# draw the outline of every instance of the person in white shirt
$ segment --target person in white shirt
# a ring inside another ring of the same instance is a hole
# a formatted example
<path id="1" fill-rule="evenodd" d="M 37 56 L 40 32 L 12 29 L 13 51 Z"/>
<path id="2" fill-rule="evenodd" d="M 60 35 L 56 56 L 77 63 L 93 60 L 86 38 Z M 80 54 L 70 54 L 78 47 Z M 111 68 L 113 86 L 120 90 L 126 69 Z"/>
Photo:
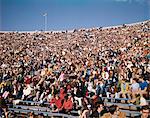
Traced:
<path id="1" fill-rule="evenodd" d="M 136 79 L 135 77 L 132 81 L 131 90 L 133 99 L 134 97 L 135 99 L 135 95 L 139 93 L 139 88 L 140 90 L 139 82 L 138 84 Z"/>

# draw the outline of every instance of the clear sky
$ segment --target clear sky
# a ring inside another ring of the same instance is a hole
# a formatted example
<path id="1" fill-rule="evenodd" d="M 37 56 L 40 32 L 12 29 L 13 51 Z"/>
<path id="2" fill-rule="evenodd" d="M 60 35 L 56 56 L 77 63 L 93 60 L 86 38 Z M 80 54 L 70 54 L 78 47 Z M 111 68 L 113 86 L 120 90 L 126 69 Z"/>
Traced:
<path id="1" fill-rule="evenodd" d="M 0 0 L 0 30 L 15 31 L 27 31 L 44 30 L 44 18 L 43 14 L 46 13 L 48 14 L 48 22 L 47 29 L 50 30 L 68 30 L 82 28 L 100 27 L 107 26 L 111 26 L 128 23 L 132 23 L 150 19 L 150 0 Z"/>

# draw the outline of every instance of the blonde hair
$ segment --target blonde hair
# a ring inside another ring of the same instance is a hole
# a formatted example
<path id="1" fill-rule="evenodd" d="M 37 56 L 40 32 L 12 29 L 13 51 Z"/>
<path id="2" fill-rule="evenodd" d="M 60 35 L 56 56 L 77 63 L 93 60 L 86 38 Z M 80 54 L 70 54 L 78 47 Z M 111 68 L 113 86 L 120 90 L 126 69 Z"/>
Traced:
<path id="1" fill-rule="evenodd" d="M 126 118 L 126 113 L 122 112 L 119 112 L 118 117 L 119 118 Z"/>
<path id="2" fill-rule="evenodd" d="M 100 118 L 112 118 L 112 115 L 110 113 L 106 113 Z"/>

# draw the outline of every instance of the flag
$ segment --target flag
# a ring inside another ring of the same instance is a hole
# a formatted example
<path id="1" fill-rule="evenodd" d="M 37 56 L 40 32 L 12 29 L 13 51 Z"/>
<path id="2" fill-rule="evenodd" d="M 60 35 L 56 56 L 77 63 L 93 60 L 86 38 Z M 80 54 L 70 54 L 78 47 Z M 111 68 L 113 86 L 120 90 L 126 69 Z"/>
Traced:
<path id="1" fill-rule="evenodd" d="M 47 16 L 47 13 L 44 13 L 43 16 Z"/>

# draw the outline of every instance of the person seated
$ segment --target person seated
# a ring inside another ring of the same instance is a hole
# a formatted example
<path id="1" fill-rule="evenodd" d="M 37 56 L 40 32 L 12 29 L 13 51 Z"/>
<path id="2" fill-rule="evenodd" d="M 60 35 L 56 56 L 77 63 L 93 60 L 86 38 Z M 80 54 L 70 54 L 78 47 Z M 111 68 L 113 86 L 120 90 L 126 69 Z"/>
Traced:
<path id="1" fill-rule="evenodd" d="M 148 85 L 147 81 L 146 81 L 142 78 L 139 79 L 140 83 L 139 81 L 140 91 L 140 93 L 143 94 L 147 94 L 147 91 Z"/>
<path id="2" fill-rule="evenodd" d="M 35 118 L 34 112 L 30 112 L 29 114 L 29 118 Z"/>
<path id="3" fill-rule="evenodd" d="M 90 104 L 86 106 L 85 107 L 82 113 L 81 113 L 79 118 L 89 118 L 91 114 L 92 109 Z"/>
<path id="4" fill-rule="evenodd" d="M 65 90 L 62 86 L 60 89 L 60 98 L 63 99 L 64 99 L 65 95 L 66 96 Z"/>
<path id="5" fill-rule="evenodd" d="M 60 112 L 61 111 L 63 107 L 62 108 L 63 103 L 62 105 L 62 99 L 58 96 L 60 95 L 56 94 L 54 101 L 53 101 L 56 108 L 53 112 Z"/>
<path id="6" fill-rule="evenodd" d="M 142 106 L 148 105 L 147 101 L 146 100 L 143 96 L 142 94 L 137 94 L 134 96 L 136 97 L 130 100 L 129 99 L 129 103 L 131 103 Z"/>
<path id="7" fill-rule="evenodd" d="M 74 87 L 74 98 L 77 102 L 78 100 L 79 106 L 82 106 L 82 98 L 83 100 L 81 89 L 78 87 Z"/>
<path id="8" fill-rule="evenodd" d="M 140 91 L 139 92 L 140 88 L 139 83 L 137 83 L 137 79 L 135 78 L 133 78 L 131 86 L 131 92 L 132 98 L 135 98 L 135 95 L 139 93 Z"/>
<path id="9" fill-rule="evenodd" d="M 7 109 L 8 105 L 7 107 L 5 99 L 2 97 L 2 94 L 0 94 L 0 118 L 2 116 L 2 112 L 4 112 L 6 118 L 8 118 L 7 114 L 8 116 L 8 110 L 7 112 L 8 107 Z"/>
<path id="10" fill-rule="evenodd" d="M 104 114 L 101 118 L 126 118 L 126 114 L 122 112 L 119 111 L 119 107 L 117 105 L 113 105 L 108 108 L 109 110 L 108 109 L 109 112 Z"/>
<path id="11" fill-rule="evenodd" d="M 42 113 L 40 113 L 40 115 L 39 113 L 37 118 L 44 118 L 44 114 Z"/>
<path id="12" fill-rule="evenodd" d="M 73 107 L 73 103 L 72 96 L 70 95 L 66 95 L 63 103 L 63 107 L 61 108 L 63 108 L 63 112 L 66 113 L 70 113 L 70 111 L 71 111 Z"/>
<path id="13" fill-rule="evenodd" d="M 143 106 L 140 112 L 141 112 L 141 118 L 150 118 L 150 113 L 149 115 L 150 111 L 149 109 L 150 109 L 148 105 L 145 106 Z"/>
<path id="14" fill-rule="evenodd" d="M 89 117 L 94 118 L 98 118 L 102 116 L 103 116 L 103 114 L 107 112 L 106 109 L 105 109 L 103 104 L 99 104 L 95 107 L 97 108 L 93 111 L 91 116 Z"/>
<path id="15" fill-rule="evenodd" d="M 129 91 L 129 85 L 126 81 L 126 79 L 122 79 L 121 84 L 121 89 L 120 96 L 121 94 L 123 98 L 127 98 L 126 97 L 127 94 L 128 98 L 130 98 Z"/>
<path id="16" fill-rule="evenodd" d="M 100 95 L 98 96 L 102 97 L 105 91 L 104 92 L 105 86 L 104 81 L 101 80 L 97 82 L 96 89 L 96 95 Z"/>

